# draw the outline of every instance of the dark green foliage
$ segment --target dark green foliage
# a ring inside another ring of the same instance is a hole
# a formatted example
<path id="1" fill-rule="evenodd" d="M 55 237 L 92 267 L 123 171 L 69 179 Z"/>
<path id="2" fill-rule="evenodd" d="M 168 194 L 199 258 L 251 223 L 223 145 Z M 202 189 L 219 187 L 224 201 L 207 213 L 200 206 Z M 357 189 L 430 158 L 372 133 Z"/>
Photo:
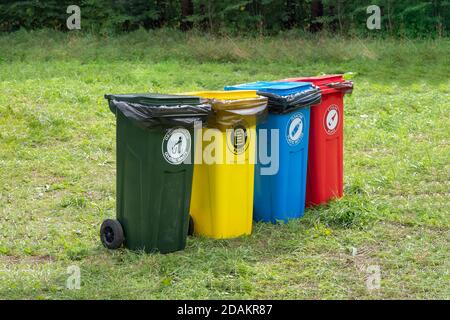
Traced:
<path id="1" fill-rule="evenodd" d="M 132 31 L 140 28 L 151 29 L 165 27 L 188 29 L 192 27 L 208 32 L 232 34 L 236 33 L 257 34 L 273 34 L 283 30 L 292 29 L 303 31 L 317 31 L 321 29 L 326 32 L 350 35 L 386 34 L 411 37 L 434 36 L 448 36 L 450 5 L 449 0 L 320 0 L 155 0 L 38 0 L 20 1 L 0 0 L 0 31 L 14 31 L 21 28 L 29 29 L 49 28 L 59 30 L 66 30 L 67 6 L 72 4 L 79 5 L 81 9 L 83 30 L 105 33 L 118 33 Z M 382 31 L 369 31 L 366 27 L 367 7 L 373 4 L 380 5 L 382 12 Z"/>

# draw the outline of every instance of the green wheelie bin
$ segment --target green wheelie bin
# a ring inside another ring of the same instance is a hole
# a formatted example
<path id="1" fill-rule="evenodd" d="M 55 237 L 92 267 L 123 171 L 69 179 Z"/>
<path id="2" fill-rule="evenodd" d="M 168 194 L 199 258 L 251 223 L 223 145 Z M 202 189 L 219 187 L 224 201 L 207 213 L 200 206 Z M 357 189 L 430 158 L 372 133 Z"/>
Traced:
<path id="1" fill-rule="evenodd" d="M 100 235 L 103 245 L 110 249 L 116 249 L 122 246 L 133 250 L 166 253 L 184 249 L 189 226 L 189 211 L 193 170 L 194 140 L 194 124 L 204 124 L 212 108 L 200 97 L 153 94 L 132 94 L 130 95 L 105 95 L 111 111 L 116 115 L 117 189 L 116 211 L 117 219 L 106 219 L 101 226 Z"/>

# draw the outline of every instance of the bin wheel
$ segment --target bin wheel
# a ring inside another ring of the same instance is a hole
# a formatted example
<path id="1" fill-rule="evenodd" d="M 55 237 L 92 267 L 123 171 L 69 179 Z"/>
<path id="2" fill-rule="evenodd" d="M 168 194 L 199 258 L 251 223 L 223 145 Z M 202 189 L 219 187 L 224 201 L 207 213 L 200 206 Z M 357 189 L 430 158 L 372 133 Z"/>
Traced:
<path id="1" fill-rule="evenodd" d="M 191 236 L 194 234 L 194 222 L 192 216 L 189 216 L 189 220 L 188 235 Z"/>
<path id="2" fill-rule="evenodd" d="M 121 247 L 124 241 L 124 236 L 123 229 L 119 221 L 112 219 L 107 219 L 103 221 L 100 230 L 100 234 L 101 240 L 104 246 L 109 249 L 117 249 Z"/>

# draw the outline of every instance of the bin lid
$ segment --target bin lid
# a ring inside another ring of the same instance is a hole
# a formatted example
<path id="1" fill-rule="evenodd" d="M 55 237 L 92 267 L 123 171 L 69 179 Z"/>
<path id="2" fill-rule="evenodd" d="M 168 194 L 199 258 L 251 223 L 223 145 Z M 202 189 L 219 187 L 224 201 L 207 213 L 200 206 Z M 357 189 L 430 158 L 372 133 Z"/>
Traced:
<path id="1" fill-rule="evenodd" d="M 343 75 L 339 74 L 335 74 L 333 75 L 325 75 L 309 77 L 302 77 L 290 78 L 279 80 L 281 82 L 287 82 L 285 81 L 294 82 L 311 82 L 314 84 L 319 86 L 324 85 L 329 83 L 344 82 Z"/>
<path id="2" fill-rule="evenodd" d="M 211 112 L 211 106 L 206 99 L 200 97 L 184 95 L 172 95 L 153 93 L 146 93 L 144 94 L 106 94 L 105 97 L 108 101 L 110 110 L 115 114 L 119 111 L 126 117 L 134 122 L 139 126 L 146 128 L 151 128 L 163 126 L 171 127 L 176 126 L 191 127 L 197 122 L 204 124 Z"/>
<path id="3" fill-rule="evenodd" d="M 185 105 L 183 104 L 192 105 L 200 104 L 204 103 L 204 99 L 198 96 L 186 95 L 159 94 L 157 93 L 143 93 L 141 94 L 106 94 L 105 97 L 108 100 L 112 100 L 131 103 L 135 103 L 143 105 L 168 105 L 166 106 L 175 105 Z"/>
<path id="4" fill-rule="evenodd" d="M 291 78 L 287 79 L 279 80 L 280 82 L 289 81 L 300 81 L 298 82 L 308 81 L 321 88 L 323 94 L 340 93 L 344 94 L 348 94 L 352 93 L 353 89 L 353 81 L 349 81 L 344 79 L 343 75 L 336 74 L 334 75 L 325 75 L 313 77 L 307 77 Z"/>
<path id="5" fill-rule="evenodd" d="M 258 98 L 258 96 L 256 92 L 256 90 L 247 90 L 225 91 L 221 91 L 217 90 L 219 91 L 196 91 L 192 92 L 182 93 L 184 95 L 198 96 L 199 97 L 211 99 L 226 100 L 234 100 L 254 98 Z"/>
<path id="6" fill-rule="evenodd" d="M 283 82 L 275 81 L 271 82 L 259 81 L 257 82 L 241 84 L 230 86 L 226 86 L 224 90 L 254 90 L 262 92 L 272 93 L 277 95 L 284 96 L 293 94 L 313 88 L 312 84 L 307 82 Z"/>
<path id="7" fill-rule="evenodd" d="M 208 122 L 208 126 L 215 127 L 232 126 L 246 120 L 247 124 L 259 123 L 264 120 L 267 115 L 267 108 L 268 98 L 258 95 L 255 90 L 219 91 L 201 91 L 182 93 L 182 95 L 195 95 L 202 98 L 206 98 L 211 105 L 214 114 L 209 117 Z"/>
<path id="8" fill-rule="evenodd" d="M 267 108 L 267 103 L 268 99 L 264 97 L 257 94 L 256 90 L 237 90 L 235 91 L 199 91 L 184 93 L 182 95 L 195 95 L 201 98 L 208 99 L 212 106 L 213 110 L 252 109 L 256 108 Z M 249 114 L 251 114 L 251 110 L 248 110 Z"/>

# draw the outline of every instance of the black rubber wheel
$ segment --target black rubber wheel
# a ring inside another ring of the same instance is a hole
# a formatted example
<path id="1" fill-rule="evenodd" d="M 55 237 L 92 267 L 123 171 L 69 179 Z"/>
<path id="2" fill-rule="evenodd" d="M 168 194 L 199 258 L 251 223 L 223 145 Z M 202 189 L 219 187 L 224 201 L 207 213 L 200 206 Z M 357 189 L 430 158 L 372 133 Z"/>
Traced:
<path id="1" fill-rule="evenodd" d="M 191 236 L 194 234 L 194 222 L 191 215 L 190 217 L 189 215 L 189 220 L 188 235 Z"/>
<path id="2" fill-rule="evenodd" d="M 102 224 L 100 230 L 100 234 L 101 240 L 104 246 L 109 249 L 117 249 L 121 247 L 124 241 L 124 236 L 123 229 L 119 221 L 112 219 L 106 219 Z"/>

